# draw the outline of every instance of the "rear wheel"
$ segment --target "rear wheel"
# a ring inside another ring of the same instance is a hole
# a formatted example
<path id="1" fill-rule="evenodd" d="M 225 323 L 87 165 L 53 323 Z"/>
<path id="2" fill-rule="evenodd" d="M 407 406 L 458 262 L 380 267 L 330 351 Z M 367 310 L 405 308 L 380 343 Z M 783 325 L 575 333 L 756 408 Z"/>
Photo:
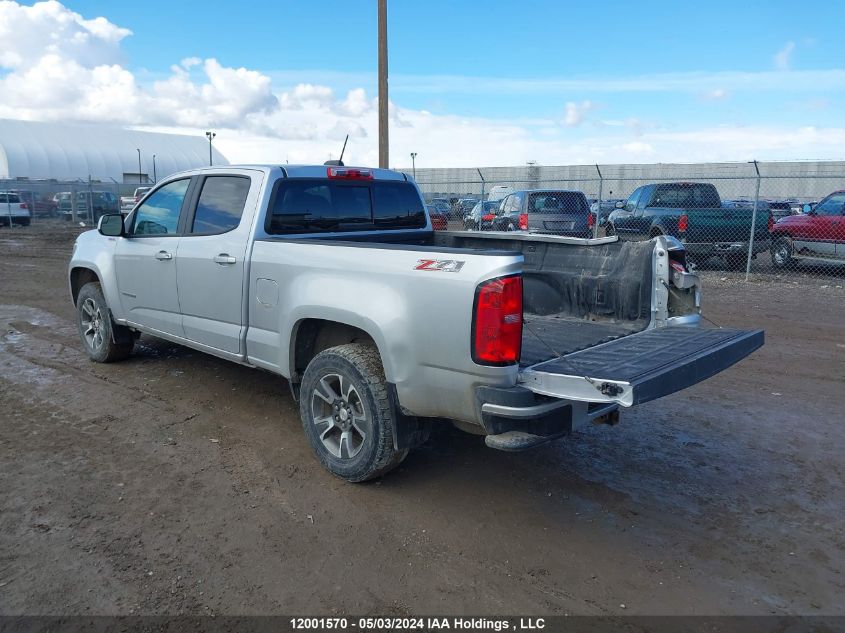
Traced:
<path id="1" fill-rule="evenodd" d="M 776 268 L 785 268 L 793 265 L 793 245 L 791 239 L 784 236 L 782 236 L 775 239 L 772 246 L 771 255 L 773 266 Z"/>
<path id="2" fill-rule="evenodd" d="M 131 352 L 134 345 L 134 341 L 130 334 L 122 327 L 113 322 L 99 283 L 91 282 L 82 287 L 77 298 L 77 320 L 78 330 L 84 346 L 91 360 L 102 363 L 112 362 L 126 358 Z M 115 342 L 117 333 L 122 342 Z"/>
<path id="3" fill-rule="evenodd" d="M 304 372 L 300 393 L 300 410 L 303 427 L 310 444 L 321 464 L 333 474 L 350 482 L 360 482 L 378 477 L 398 466 L 408 453 L 407 449 L 398 451 L 394 448 L 393 431 L 396 423 L 388 396 L 387 385 L 378 351 L 372 347 L 353 343 L 326 349 L 313 358 Z"/>

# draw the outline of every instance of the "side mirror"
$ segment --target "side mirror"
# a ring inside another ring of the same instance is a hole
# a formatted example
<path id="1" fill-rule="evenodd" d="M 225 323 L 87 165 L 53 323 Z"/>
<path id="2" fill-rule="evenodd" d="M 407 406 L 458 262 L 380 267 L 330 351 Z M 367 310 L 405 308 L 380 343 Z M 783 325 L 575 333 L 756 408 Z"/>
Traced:
<path id="1" fill-rule="evenodd" d="M 624 209 L 626 204 L 625 201 L 617 201 L 615 204 L 615 208 L 618 209 Z"/>
<path id="2" fill-rule="evenodd" d="M 813 210 L 813 209 L 812 205 L 808 204 L 804 204 L 803 207 L 803 213 L 808 214 L 810 214 Z"/>
<path id="3" fill-rule="evenodd" d="M 122 237 L 125 233 L 123 216 L 120 214 L 109 214 L 101 216 L 98 225 L 98 230 L 101 235 L 115 237 Z"/>

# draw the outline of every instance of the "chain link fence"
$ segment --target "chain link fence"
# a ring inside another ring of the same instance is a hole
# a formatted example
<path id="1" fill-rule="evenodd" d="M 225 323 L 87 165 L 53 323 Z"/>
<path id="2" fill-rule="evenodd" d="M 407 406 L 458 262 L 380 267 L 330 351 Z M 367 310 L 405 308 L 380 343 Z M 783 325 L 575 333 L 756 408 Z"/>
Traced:
<path id="1" fill-rule="evenodd" d="M 90 225 L 94 225 L 102 214 L 121 212 L 121 198 L 123 198 L 123 211 L 130 209 L 129 199 L 133 200 L 137 184 L 79 180 L 67 181 L 48 180 L 40 181 L 18 179 L 14 180 L 0 180 L 0 227 L 29 226 L 33 223 L 63 221 L 76 226 L 81 222 Z"/>
<path id="2" fill-rule="evenodd" d="M 738 270 L 750 274 L 810 273 L 842 277 L 845 265 L 845 164 L 795 164 L 761 163 L 732 164 L 547 167 L 529 164 L 523 167 L 472 169 L 416 169 L 416 178 L 431 213 L 438 217 L 437 229 L 522 231 L 583 237 L 602 237 L 613 235 L 625 240 L 646 240 L 661 234 L 676 237 L 686 244 L 690 263 L 696 268 Z"/>

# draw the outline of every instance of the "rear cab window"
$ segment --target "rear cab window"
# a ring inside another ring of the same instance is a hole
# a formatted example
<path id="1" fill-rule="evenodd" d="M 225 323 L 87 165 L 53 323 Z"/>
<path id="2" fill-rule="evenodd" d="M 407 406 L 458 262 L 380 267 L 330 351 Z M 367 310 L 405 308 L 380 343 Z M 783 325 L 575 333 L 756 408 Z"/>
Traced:
<path id="1" fill-rule="evenodd" d="M 662 184 L 657 186 L 648 207 L 669 208 L 720 208 L 721 202 L 718 193 L 712 184 L 702 183 L 674 183 L 672 184 Z"/>
<path id="2" fill-rule="evenodd" d="M 371 230 L 422 229 L 427 225 L 423 203 L 414 186 L 410 183 L 397 181 L 339 182 L 323 179 L 292 178 L 277 181 L 265 225 L 266 233 L 279 235 L 330 232 L 349 232 Z"/>
<path id="3" fill-rule="evenodd" d="M 582 213 L 586 214 L 588 207 L 586 199 L 583 193 L 572 191 L 549 191 L 545 192 L 533 192 L 529 194 L 528 201 L 528 213 Z"/>

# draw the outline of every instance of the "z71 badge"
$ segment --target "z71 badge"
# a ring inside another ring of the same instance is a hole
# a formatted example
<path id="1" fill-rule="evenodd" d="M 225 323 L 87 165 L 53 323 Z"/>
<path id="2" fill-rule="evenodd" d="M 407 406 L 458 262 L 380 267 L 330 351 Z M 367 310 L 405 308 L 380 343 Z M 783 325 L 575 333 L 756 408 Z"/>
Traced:
<path id="1" fill-rule="evenodd" d="M 419 270 L 441 272 L 449 272 L 456 273 L 460 271 L 464 265 L 466 261 L 454 260 L 445 260 L 419 259 L 413 270 Z"/>

